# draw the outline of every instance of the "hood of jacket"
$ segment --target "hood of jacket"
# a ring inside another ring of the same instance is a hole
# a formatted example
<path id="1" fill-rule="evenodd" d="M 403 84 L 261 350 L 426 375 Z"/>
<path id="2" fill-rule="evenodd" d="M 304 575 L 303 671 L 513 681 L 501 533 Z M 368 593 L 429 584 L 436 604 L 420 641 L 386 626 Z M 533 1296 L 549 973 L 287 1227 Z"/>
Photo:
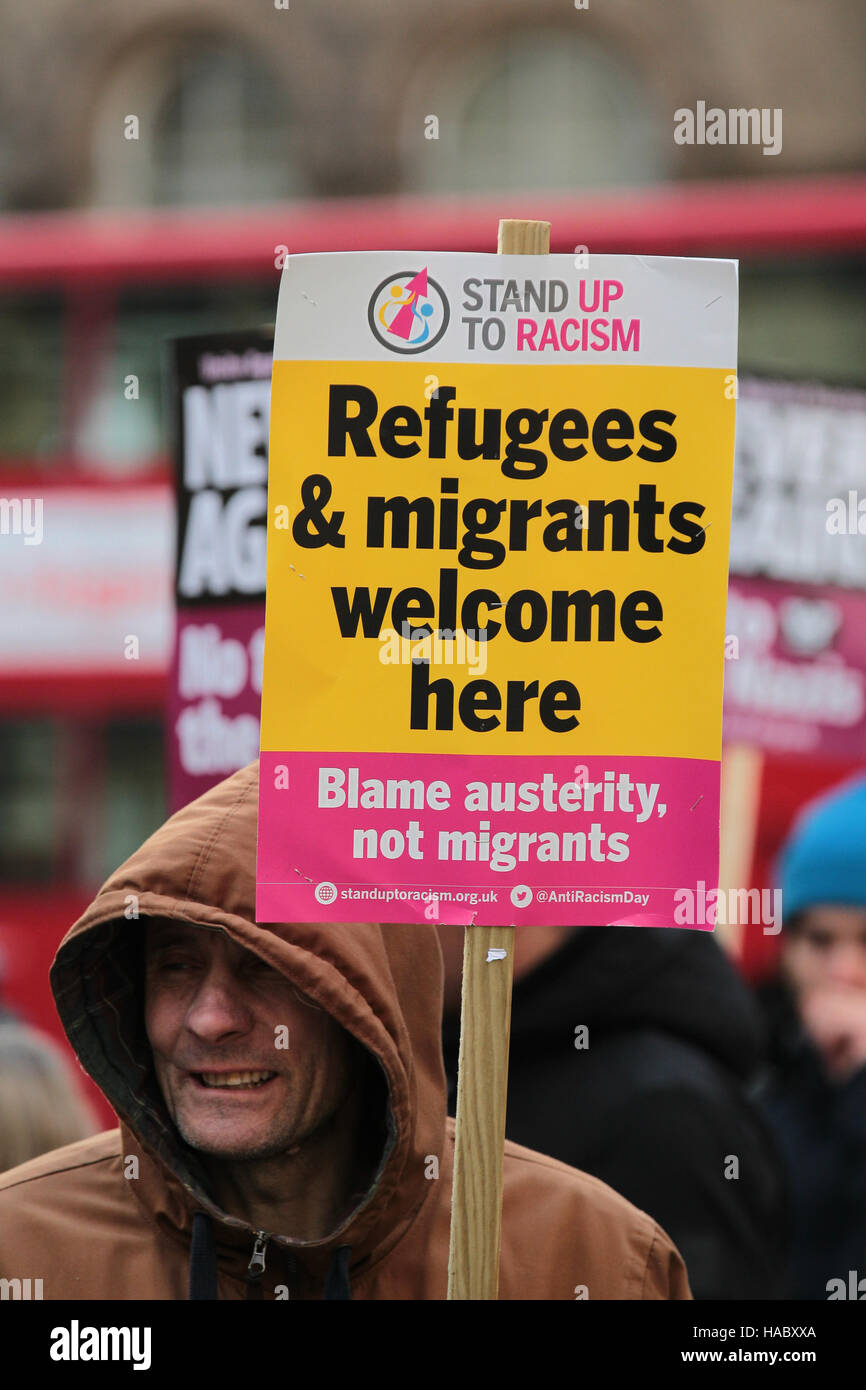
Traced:
<path id="1" fill-rule="evenodd" d="M 561 1048 L 562 1037 L 571 1032 L 576 1019 L 598 1033 L 632 1029 L 657 1029 L 701 1049 L 741 1080 L 749 1078 L 762 1059 L 766 1039 L 759 1010 L 726 954 L 711 933 L 691 929 L 607 926 L 578 928 L 557 949 L 515 982 L 512 1001 L 511 1046 L 525 1063 L 550 1047 Z M 449 1017 L 445 1030 L 447 1056 L 455 1050 L 458 1021 Z"/>
<path id="2" fill-rule="evenodd" d="M 333 1270 L 335 1252 L 349 1250 L 349 1268 L 381 1260 L 411 1225 L 432 1188 L 425 1178 L 425 1160 L 441 1154 L 446 1141 L 446 1092 L 441 1050 L 442 958 L 434 926 L 425 924 L 383 928 L 373 924 L 256 924 L 255 891 L 258 771 L 255 763 L 233 775 L 171 817 L 109 879 L 61 943 L 50 975 L 60 1019 L 78 1058 L 120 1117 L 125 1152 L 143 1157 L 135 1194 L 152 1220 L 173 1237 L 194 1245 L 205 1212 L 217 1250 L 238 1270 L 246 1265 L 255 1233 L 250 1225 L 216 1206 L 194 1150 L 184 1143 L 169 1115 L 156 1080 L 143 1017 L 144 933 L 148 918 L 157 917 L 222 930 L 236 943 L 256 953 L 329 1013 L 369 1053 L 371 1080 L 368 1106 L 378 1111 L 368 1119 L 381 1136 L 381 1152 L 372 1181 L 341 1225 L 320 1241 L 300 1242 L 281 1232 L 268 1233 L 320 1284 Z"/>

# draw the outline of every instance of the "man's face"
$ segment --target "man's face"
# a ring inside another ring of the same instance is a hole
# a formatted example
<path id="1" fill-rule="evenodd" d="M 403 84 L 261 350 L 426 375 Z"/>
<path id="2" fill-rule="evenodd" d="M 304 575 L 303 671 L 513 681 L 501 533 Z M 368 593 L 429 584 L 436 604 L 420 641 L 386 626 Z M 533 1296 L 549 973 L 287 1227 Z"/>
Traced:
<path id="1" fill-rule="evenodd" d="M 158 1081 L 170 1115 L 184 1140 L 195 1149 L 215 1157 L 235 1160 L 278 1157 L 304 1141 L 337 1113 L 353 1086 L 356 1050 L 348 1034 L 329 1015 L 298 994 L 288 980 L 253 953 L 236 944 L 224 933 L 185 924 L 153 921 L 147 927 L 145 1021 Z"/>
<path id="2" fill-rule="evenodd" d="M 866 911 L 850 907 L 823 905 L 808 909 L 803 915 L 802 923 L 785 941 L 783 960 L 785 973 L 798 997 L 819 989 L 837 989 L 866 992 Z"/>

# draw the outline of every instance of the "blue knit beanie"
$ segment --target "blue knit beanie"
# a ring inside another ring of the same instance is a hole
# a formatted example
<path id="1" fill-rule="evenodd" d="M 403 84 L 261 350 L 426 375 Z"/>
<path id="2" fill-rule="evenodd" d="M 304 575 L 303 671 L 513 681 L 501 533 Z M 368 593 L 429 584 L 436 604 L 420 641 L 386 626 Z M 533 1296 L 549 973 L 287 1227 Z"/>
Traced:
<path id="1" fill-rule="evenodd" d="M 857 775 L 808 803 L 799 814 L 777 860 L 777 880 L 782 892 L 782 911 L 786 924 L 802 909 L 824 903 L 866 908 L 866 775 Z"/>

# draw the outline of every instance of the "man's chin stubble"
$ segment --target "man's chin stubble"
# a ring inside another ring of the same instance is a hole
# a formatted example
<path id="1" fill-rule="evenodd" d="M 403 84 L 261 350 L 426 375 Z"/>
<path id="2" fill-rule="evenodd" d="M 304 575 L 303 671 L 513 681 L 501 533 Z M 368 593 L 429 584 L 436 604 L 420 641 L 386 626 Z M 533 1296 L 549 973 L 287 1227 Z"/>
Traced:
<path id="1" fill-rule="evenodd" d="M 241 1163 L 293 1157 L 300 1152 L 302 1145 L 291 1138 L 236 1148 L 228 1144 L 191 1137 L 189 1132 L 178 1126 L 179 1132 L 187 1145 L 205 1158 L 229 1163 Z"/>

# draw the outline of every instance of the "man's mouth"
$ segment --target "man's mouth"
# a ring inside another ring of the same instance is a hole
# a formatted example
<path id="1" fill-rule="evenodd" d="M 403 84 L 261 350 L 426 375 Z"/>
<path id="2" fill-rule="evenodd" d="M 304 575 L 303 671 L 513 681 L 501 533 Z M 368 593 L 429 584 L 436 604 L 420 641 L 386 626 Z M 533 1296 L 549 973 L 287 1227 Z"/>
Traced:
<path id="1" fill-rule="evenodd" d="M 257 1071 L 211 1072 L 196 1072 L 192 1074 L 199 1083 L 205 1087 L 210 1088 L 235 1089 L 239 1088 L 248 1089 L 261 1087 L 274 1079 L 277 1073 L 272 1071 L 257 1070 Z"/>

